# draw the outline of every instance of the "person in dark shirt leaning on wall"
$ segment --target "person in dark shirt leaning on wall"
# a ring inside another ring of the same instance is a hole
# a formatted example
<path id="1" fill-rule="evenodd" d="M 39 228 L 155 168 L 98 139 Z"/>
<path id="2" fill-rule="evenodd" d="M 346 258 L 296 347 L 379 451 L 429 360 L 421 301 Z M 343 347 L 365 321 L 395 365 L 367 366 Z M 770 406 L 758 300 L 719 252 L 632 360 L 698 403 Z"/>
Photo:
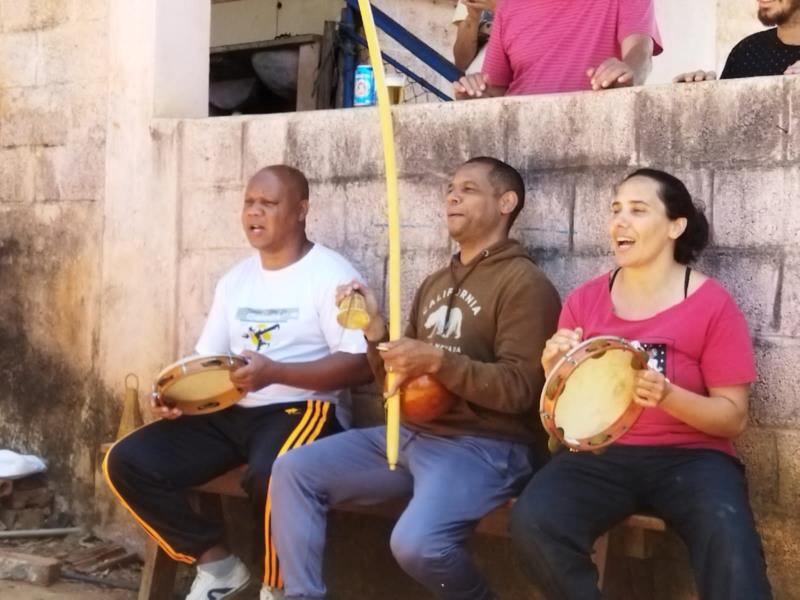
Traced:
<path id="1" fill-rule="evenodd" d="M 800 74 L 800 0 L 758 0 L 758 17 L 761 23 L 772 28 L 750 35 L 739 42 L 732 50 L 728 57 L 720 79 L 730 79 L 750 77 Z M 699 70 L 678 75 L 673 81 L 677 83 L 716 80 L 716 72 Z"/>

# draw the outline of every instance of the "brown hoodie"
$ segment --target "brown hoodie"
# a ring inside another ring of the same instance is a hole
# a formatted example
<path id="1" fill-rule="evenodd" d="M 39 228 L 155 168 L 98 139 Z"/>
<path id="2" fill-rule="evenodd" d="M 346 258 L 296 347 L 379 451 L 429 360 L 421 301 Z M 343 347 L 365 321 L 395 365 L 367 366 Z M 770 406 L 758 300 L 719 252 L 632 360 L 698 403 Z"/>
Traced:
<path id="1" fill-rule="evenodd" d="M 540 362 L 545 342 L 555 332 L 560 308 L 560 300 L 556 289 L 517 241 L 505 240 L 485 250 L 468 264 L 463 265 L 456 254 L 449 266 L 428 276 L 416 292 L 405 336 L 433 344 L 445 351 L 441 368 L 434 376 L 459 399 L 449 412 L 428 423 L 404 423 L 408 428 L 445 436 L 474 435 L 531 443 L 539 436 L 538 398 L 545 379 Z M 385 377 L 382 362 L 374 344 L 369 344 L 369 357 L 379 381 Z"/>

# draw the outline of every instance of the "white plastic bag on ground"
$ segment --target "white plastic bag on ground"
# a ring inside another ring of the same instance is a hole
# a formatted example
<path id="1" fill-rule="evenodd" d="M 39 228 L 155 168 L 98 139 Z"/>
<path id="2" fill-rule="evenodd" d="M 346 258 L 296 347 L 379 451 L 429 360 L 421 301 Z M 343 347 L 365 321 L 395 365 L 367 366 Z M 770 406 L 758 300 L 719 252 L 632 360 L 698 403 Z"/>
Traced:
<path id="1" fill-rule="evenodd" d="M 24 455 L 8 450 L 0 450 L 0 479 L 16 479 L 42 472 L 47 469 L 45 464 L 39 457 L 32 455 Z"/>

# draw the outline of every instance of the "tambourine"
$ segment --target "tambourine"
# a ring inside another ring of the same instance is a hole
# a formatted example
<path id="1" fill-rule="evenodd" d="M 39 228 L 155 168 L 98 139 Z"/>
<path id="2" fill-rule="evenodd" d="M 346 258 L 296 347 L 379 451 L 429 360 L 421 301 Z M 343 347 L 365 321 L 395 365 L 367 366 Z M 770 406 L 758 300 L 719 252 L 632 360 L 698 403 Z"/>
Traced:
<path id="1" fill-rule="evenodd" d="M 206 355 L 186 358 L 166 367 L 156 378 L 153 391 L 163 405 L 172 408 L 178 408 L 186 415 L 207 414 L 222 410 L 236 403 L 245 395 L 245 391 L 235 386 L 230 379 L 231 372 L 248 364 L 243 357 L 234 355 Z"/>
<path id="2" fill-rule="evenodd" d="M 550 435 L 549 449 L 554 452 L 560 443 L 575 451 L 598 450 L 612 443 L 628 431 L 644 409 L 633 401 L 636 372 L 648 368 L 649 355 L 638 343 L 611 336 L 599 336 L 586 340 L 565 354 L 558 362 L 547 377 L 540 399 L 540 415 L 542 423 Z"/>

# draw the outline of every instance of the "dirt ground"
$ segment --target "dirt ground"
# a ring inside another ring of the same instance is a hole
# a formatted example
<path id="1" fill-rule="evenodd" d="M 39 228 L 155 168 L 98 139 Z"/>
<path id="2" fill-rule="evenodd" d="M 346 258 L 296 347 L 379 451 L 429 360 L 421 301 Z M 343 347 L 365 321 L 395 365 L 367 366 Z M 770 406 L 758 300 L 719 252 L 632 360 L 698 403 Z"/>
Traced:
<path id="1" fill-rule="evenodd" d="M 137 594 L 133 591 L 111 589 L 83 583 L 75 583 L 60 581 L 48 587 L 19 582 L 5 581 L 0 581 L 0 599 L 5 600 L 135 600 Z"/>
<path id="2" fill-rule="evenodd" d="M 134 600 L 138 594 L 134 591 L 88 583 L 72 581 L 62 576 L 60 580 L 49 587 L 14 581 L 0 580 L 0 600 Z M 63 560 L 78 556 L 82 552 L 86 552 L 103 547 L 104 542 L 90 535 L 72 535 L 67 537 L 4 540 L 0 541 L 0 549 Z M 98 572 L 86 572 L 82 574 L 109 580 L 120 582 L 128 587 L 137 588 L 141 572 L 141 562 L 134 561 Z M 73 570 L 70 564 L 63 564 L 62 573 Z"/>

